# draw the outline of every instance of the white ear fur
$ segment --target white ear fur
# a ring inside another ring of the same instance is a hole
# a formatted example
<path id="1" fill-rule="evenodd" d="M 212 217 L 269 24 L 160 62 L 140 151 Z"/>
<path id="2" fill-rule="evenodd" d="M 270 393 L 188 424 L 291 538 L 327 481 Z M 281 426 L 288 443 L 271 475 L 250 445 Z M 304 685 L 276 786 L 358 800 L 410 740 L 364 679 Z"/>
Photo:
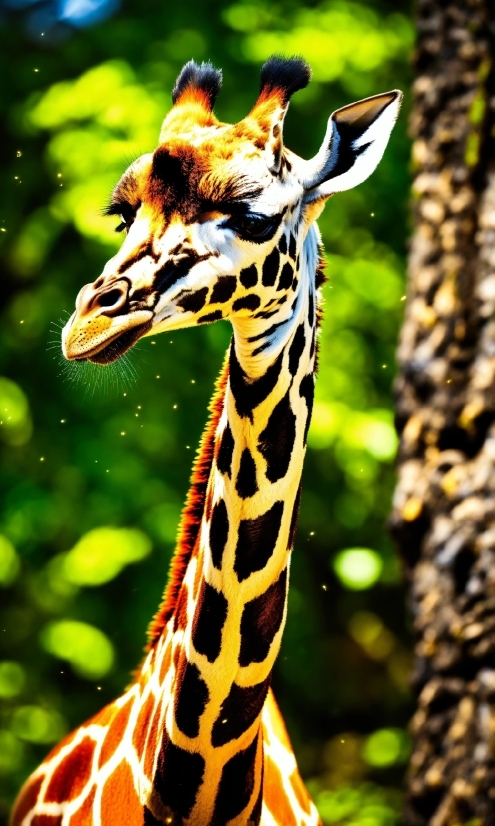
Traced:
<path id="1" fill-rule="evenodd" d="M 329 119 L 325 138 L 319 151 L 313 159 L 298 165 L 298 172 L 304 188 L 306 202 L 328 197 L 334 193 L 350 189 L 365 181 L 374 171 L 382 157 L 399 112 L 403 94 L 398 89 L 351 104 L 334 112 Z"/>

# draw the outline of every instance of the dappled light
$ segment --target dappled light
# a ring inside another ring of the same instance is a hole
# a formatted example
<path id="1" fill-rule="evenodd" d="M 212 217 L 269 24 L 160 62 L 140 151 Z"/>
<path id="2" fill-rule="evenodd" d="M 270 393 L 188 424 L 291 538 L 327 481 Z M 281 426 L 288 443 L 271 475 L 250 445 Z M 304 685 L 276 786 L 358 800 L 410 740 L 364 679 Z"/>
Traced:
<path id="1" fill-rule="evenodd" d="M 361 590 L 366 589 L 374 585 L 379 579 L 383 564 L 380 555 L 371 549 L 361 548 L 351 548 L 339 552 L 333 560 L 333 566 L 336 573 L 344 587 L 354 590 Z"/>

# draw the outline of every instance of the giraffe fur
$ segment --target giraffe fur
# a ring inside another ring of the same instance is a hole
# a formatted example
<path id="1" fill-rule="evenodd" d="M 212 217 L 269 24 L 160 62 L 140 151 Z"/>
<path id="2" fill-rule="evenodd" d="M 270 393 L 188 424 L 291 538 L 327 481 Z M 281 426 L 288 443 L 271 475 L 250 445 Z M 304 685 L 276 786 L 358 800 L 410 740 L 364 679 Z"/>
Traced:
<path id="1" fill-rule="evenodd" d="M 395 90 L 345 107 L 332 114 L 322 147 L 313 160 L 305 161 L 283 146 L 283 123 L 291 95 L 309 83 L 310 69 L 302 59 L 274 57 L 262 67 L 259 98 L 245 119 L 234 125 L 218 122 L 212 108 L 221 84 L 221 73 L 208 64 L 187 63 L 173 88 L 173 107 L 164 120 L 157 149 L 133 162 L 116 186 L 107 213 L 120 216 L 125 241 L 94 283 L 83 286 L 62 337 L 64 356 L 105 365 L 115 360 L 144 336 L 228 318 L 234 333 L 217 386 L 195 464 L 164 599 L 150 627 L 146 656 L 127 692 L 58 744 L 26 783 L 12 812 L 11 826 L 150 826 L 161 824 L 193 826 L 317 826 L 321 821 L 299 774 L 293 751 L 270 685 L 285 623 L 291 554 L 298 517 L 301 475 L 312 408 L 317 357 L 317 334 L 321 316 L 322 251 L 316 220 L 330 194 L 360 184 L 379 163 L 400 107 L 401 94 Z"/>

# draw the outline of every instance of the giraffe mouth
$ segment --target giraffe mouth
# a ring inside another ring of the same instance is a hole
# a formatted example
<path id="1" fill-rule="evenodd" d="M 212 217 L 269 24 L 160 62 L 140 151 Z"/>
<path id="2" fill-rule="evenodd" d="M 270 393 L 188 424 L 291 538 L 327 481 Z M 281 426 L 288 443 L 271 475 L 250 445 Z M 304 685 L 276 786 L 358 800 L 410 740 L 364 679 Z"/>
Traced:
<path id="1" fill-rule="evenodd" d="M 151 327 L 151 321 L 139 326 L 123 332 L 95 352 L 83 359 L 99 365 L 107 365 L 116 361 L 138 341 Z"/>

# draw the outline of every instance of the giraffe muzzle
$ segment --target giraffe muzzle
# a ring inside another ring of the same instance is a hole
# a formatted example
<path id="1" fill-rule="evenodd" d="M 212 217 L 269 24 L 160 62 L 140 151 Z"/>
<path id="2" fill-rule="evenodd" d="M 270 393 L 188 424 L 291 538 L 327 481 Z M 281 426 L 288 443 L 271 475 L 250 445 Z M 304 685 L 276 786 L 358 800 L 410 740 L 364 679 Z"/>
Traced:
<path id="1" fill-rule="evenodd" d="M 108 364 L 116 360 L 138 340 L 151 326 L 153 315 L 152 310 L 129 310 L 129 294 L 130 288 L 127 279 L 121 279 L 108 283 L 99 280 L 93 284 L 89 284 L 82 288 L 77 299 L 75 312 L 64 328 L 62 336 L 62 347 L 64 355 L 68 360 L 89 360 L 95 363 Z"/>

